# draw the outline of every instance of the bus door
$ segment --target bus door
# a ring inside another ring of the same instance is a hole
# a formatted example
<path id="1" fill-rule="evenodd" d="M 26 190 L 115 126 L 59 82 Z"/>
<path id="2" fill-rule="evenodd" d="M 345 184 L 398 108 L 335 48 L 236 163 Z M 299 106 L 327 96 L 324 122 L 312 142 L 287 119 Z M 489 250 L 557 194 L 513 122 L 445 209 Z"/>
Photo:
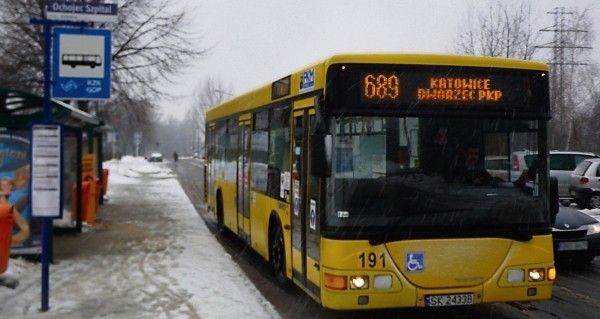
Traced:
<path id="1" fill-rule="evenodd" d="M 316 199 L 311 196 L 313 192 L 312 188 L 313 184 L 309 169 L 309 147 L 310 123 L 314 116 L 314 109 L 308 108 L 313 106 L 313 98 L 294 102 L 294 122 L 293 141 L 292 194 L 293 198 L 292 219 L 292 263 L 294 279 L 297 283 L 302 285 L 313 293 L 319 296 L 320 275 L 319 270 L 319 243 L 317 209 Z"/>
<path id="2" fill-rule="evenodd" d="M 214 161 L 215 163 L 214 155 L 214 151 L 215 135 L 216 127 L 215 123 L 210 123 L 207 128 L 206 140 L 205 144 L 204 165 L 204 190 L 205 202 L 209 208 L 214 212 L 216 217 L 216 205 L 214 183 Z"/>
<path id="3" fill-rule="evenodd" d="M 237 175 L 237 192 L 236 199 L 238 234 L 241 239 L 247 243 L 250 243 L 250 203 L 249 179 L 250 181 L 249 170 L 250 140 L 251 128 L 251 123 L 248 117 L 240 118 L 237 136 L 238 140 Z"/>

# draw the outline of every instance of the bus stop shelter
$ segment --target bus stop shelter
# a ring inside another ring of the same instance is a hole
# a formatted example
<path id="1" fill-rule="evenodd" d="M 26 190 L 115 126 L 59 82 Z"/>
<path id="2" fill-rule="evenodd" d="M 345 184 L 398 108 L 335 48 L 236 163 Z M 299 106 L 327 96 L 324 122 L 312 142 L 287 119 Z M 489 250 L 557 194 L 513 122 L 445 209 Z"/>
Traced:
<path id="1" fill-rule="evenodd" d="M 9 182 L 12 186 L 12 190 L 3 193 L 13 206 L 18 207 L 22 216 L 30 222 L 31 235 L 23 244 L 13 245 L 10 253 L 16 255 L 27 254 L 38 254 L 41 250 L 41 230 L 37 222 L 31 219 L 29 174 L 31 145 L 30 130 L 31 124 L 42 123 L 43 117 L 43 98 L 38 95 L 14 89 L 0 88 L 0 179 Z M 100 128 L 104 125 L 104 121 L 96 116 L 82 111 L 66 103 L 56 100 L 51 100 L 51 123 L 60 123 L 64 126 L 63 137 L 63 167 L 62 171 L 63 181 L 63 221 L 70 221 L 61 230 L 72 232 L 82 232 L 82 204 L 84 200 L 81 187 L 84 177 L 82 173 L 85 157 L 88 166 L 93 163 L 93 173 L 102 186 L 104 176 L 102 172 L 102 134 Z M 88 159 L 93 158 L 93 162 Z"/>

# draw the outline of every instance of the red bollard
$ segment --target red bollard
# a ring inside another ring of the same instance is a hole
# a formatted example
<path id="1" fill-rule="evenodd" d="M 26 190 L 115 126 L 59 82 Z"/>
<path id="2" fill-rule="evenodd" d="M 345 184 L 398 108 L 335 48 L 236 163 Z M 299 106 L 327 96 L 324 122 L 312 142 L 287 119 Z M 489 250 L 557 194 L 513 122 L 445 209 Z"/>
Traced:
<path id="1" fill-rule="evenodd" d="M 13 206 L 9 204 L 0 204 L 0 273 L 4 273 L 7 269 L 10 255 L 11 240 L 13 228 L 13 218 L 12 214 L 13 210 Z"/>
<path id="2" fill-rule="evenodd" d="M 81 208 L 82 206 L 81 219 L 82 221 L 86 221 L 87 217 L 88 207 L 88 200 L 90 189 L 90 182 L 82 182 L 82 201 Z M 76 185 L 72 185 L 72 197 L 71 210 L 72 220 L 74 221 L 76 220 L 77 212 L 76 199 L 77 201 L 77 189 Z"/>
<path id="3" fill-rule="evenodd" d="M 95 224 L 95 217 L 96 213 L 99 203 L 99 191 L 101 191 L 98 178 L 95 178 L 95 180 L 89 182 L 89 187 L 87 212 L 85 220 L 89 225 Z"/>

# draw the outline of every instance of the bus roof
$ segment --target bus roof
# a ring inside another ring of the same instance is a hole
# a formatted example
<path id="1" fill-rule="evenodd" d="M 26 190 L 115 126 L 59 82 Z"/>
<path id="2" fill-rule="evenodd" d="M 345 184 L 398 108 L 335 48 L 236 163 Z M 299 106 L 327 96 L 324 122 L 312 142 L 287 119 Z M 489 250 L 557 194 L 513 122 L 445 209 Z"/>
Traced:
<path id="1" fill-rule="evenodd" d="M 326 65 L 342 63 L 372 63 L 395 64 L 418 65 L 462 66 L 473 67 L 488 67 L 548 71 L 548 66 L 540 62 L 512 59 L 494 57 L 438 54 L 392 54 L 382 53 L 380 54 L 342 54 L 334 55 L 325 60 Z"/>
<path id="2" fill-rule="evenodd" d="M 325 74 L 330 65 L 348 63 L 375 64 L 392 64 L 415 65 L 481 67 L 488 67 L 506 69 L 516 69 L 536 71 L 548 71 L 548 67 L 545 63 L 532 61 L 493 57 L 437 54 L 408 54 L 386 53 L 353 53 L 351 54 L 337 54 L 302 68 L 282 78 L 283 79 L 289 78 L 290 93 L 277 99 L 272 99 L 272 86 L 275 81 L 243 94 L 214 107 L 208 110 L 206 114 L 206 120 L 209 121 L 246 111 L 300 94 L 300 77 L 308 70 L 314 70 L 314 86 L 311 91 L 324 90 Z"/>

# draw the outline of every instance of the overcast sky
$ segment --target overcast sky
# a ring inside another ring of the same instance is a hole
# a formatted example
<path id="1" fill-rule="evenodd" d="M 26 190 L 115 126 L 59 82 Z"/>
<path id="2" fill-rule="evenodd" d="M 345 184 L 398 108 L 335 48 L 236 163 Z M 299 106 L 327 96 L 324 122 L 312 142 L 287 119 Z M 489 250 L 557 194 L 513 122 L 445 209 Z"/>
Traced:
<path id="1" fill-rule="evenodd" d="M 237 95 L 273 81 L 307 65 L 336 53 L 363 52 L 432 53 L 451 53 L 454 48 L 452 42 L 465 23 L 469 10 L 489 7 L 489 1 L 463 0 L 308 0 L 301 1 L 279 0 L 248 1 L 244 0 L 191 0 L 196 8 L 194 15 L 197 32 L 203 35 L 203 48 L 214 47 L 207 56 L 196 63 L 194 68 L 181 77 L 181 83 L 172 90 L 183 97 L 176 102 L 179 106 L 167 105 L 163 106 L 163 114 L 172 114 L 181 119 L 192 102 L 191 95 L 200 81 L 209 77 L 215 78 Z M 594 25 L 595 36 L 593 60 L 600 64 L 600 2 L 596 0 L 531 0 L 535 30 L 553 26 L 554 16 L 546 13 L 557 7 L 588 9 Z"/>

